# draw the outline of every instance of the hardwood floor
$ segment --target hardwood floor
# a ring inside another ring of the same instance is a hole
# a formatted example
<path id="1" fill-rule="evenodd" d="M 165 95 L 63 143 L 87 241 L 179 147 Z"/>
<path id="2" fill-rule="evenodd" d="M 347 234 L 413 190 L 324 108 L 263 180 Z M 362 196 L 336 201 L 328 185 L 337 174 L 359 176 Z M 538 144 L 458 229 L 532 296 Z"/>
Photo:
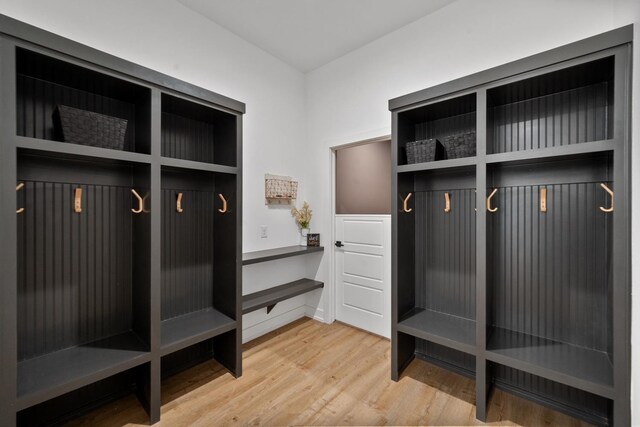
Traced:
<path id="1" fill-rule="evenodd" d="M 482 425 L 475 418 L 475 390 L 474 381 L 419 360 L 413 360 L 398 383 L 390 381 L 390 346 L 387 340 L 339 323 L 328 325 L 305 318 L 246 344 L 244 354 L 244 375 L 237 380 L 215 361 L 206 362 L 163 381 L 162 396 L 162 426 L 312 425 L 316 426 L 355 425 Z M 488 420 L 491 425 L 587 425 L 575 419 L 500 391 L 496 390 L 489 409 Z M 107 426 L 146 425 L 147 416 L 135 397 L 129 396 L 74 421 L 73 425 Z"/>

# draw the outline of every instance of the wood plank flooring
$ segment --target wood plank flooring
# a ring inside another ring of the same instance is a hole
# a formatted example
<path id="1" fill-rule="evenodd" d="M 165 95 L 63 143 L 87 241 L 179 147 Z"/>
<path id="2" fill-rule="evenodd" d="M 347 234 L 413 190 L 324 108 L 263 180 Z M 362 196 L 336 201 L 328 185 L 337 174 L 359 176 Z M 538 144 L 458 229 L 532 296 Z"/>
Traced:
<path id="1" fill-rule="evenodd" d="M 220 365 L 213 361 L 204 363 L 163 381 L 162 396 L 162 426 L 233 426 L 256 425 L 274 426 L 295 425 L 329 426 L 344 425 L 482 425 L 475 418 L 475 388 L 474 381 L 419 360 L 413 360 L 398 383 L 390 380 L 390 341 L 339 323 L 328 325 L 305 318 L 246 344 L 244 350 L 244 375 L 237 380 Z M 488 413 L 488 420 L 490 425 L 549 425 L 580 426 L 585 424 L 575 419 L 503 392 L 495 390 Z M 133 395 L 107 405 L 75 421 L 71 425 L 104 426 L 146 425 L 147 415 Z"/>

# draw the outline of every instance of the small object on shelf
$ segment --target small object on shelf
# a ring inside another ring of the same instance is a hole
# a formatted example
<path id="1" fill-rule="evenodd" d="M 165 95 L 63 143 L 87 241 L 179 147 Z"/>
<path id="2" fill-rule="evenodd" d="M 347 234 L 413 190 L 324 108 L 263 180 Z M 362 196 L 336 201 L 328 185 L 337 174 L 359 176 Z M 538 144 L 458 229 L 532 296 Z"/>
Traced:
<path id="1" fill-rule="evenodd" d="M 266 200 L 265 204 L 289 204 L 297 198 L 297 194 L 298 182 L 293 180 L 292 177 L 267 174 L 265 174 L 265 198 Z"/>
<path id="2" fill-rule="evenodd" d="M 127 128 L 127 120 L 89 111 L 83 110 L 62 105 L 58 105 L 53 113 L 53 119 L 54 127 L 57 138 L 65 142 L 111 149 L 124 150 L 125 135 Z"/>
<path id="3" fill-rule="evenodd" d="M 132 208 L 131 211 L 136 214 L 141 214 L 144 210 L 144 201 L 143 199 L 136 190 L 132 189 L 131 190 L 132 194 L 135 196 L 138 201 L 139 205 L 138 209 L 136 209 Z"/>
<path id="4" fill-rule="evenodd" d="M 307 246 L 307 236 L 310 230 L 310 222 L 312 218 L 312 212 L 313 212 L 310 208 L 309 204 L 305 201 L 302 208 L 299 210 L 294 206 L 291 210 L 292 216 L 294 217 L 297 224 L 300 229 L 300 246 Z"/>
<path id="5" fill-rule="evenodd" d="M 24 183 L 19 183 L 16 187 L 16 191 L 20 191 L 24 186 Z M 23 213 L 25 209 L 23 206 L 22 208 L 18 208 L 16 211 L 17 214 Z"/>
<path id="6" fill-rule="evenodd" d="M 476 131 L 468 132 L 451 135 L 444 137 L 442 143 L 444 147 L 444 159 L 453 159 L 476 156 Z"/>
<path id="7" fill-rule="evenodd" d="M 218 209 L 219 212 L 224 214 L 225 213 L 228 211 L 228 205 L 227 201 L 224 196 L 220 193 L 218 195 L 222 202 L 223 203 L 223 207 Z"/>
<path id="8" fill-rule="evenodd" d="M 307 246 L 312 247 L 319 247 L 320 245 L 320 234 L 318 233 L 308 233 L 307 236 Z"/>
<path id="9" fill-rule="evenodd" d="M 611 199 L 611 204 L 609 208 L 601 207 L 600 208 L 601 211 L 606 213 L 610 213 L 614 211 L 614 193 L 606 184 L 602 183 L 599 185 L 610 195 Z"/>
<path id="10" fill-rule="evenodd" d="M 440 160 L 444 158 L 444 148 L 438 139 L 426 139 L 406 143 L 405 148 L 407 156 L 407 163 L 412 164 Z"/>
<path id="11" fill-rule="evenodd" d="M 183 193 L 181 192 L 179 192 L 177 196 L 176 205 L 176 211 L 179 213 L 183 213 L 184 209 L 182 207 L 182 203 Z"/>
<path id="12" fill-rule="evenodd" d="M 75 190 L 74 203 L 74 212 L 77 213 L 81 213 L 82 211 L 82 188 L 76 188 Z"/>
<path id="13" fill-rule="evenodd" d="M 492 199 L 498 190 L 497 188 L 491 192 L 487 199 L 487 210 L 492 213 L 497 211 L 499 209 L 496 207 L 492 207 L 492 205 L 491 203 Z"/>

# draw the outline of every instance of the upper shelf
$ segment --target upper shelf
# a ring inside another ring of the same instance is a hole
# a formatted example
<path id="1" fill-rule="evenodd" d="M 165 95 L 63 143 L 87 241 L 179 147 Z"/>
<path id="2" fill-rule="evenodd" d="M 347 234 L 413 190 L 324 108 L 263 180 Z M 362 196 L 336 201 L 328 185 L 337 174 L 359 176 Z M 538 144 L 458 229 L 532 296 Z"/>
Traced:
<path id="1" fill-rule="evenodd" d="M 310 253 L 321 252 L 325 251 L 323 246 L 312 247 L 308 246 L 287 246 L 289 247 L 284 247 L 253 252 L 243 253 L 243 259 L 242 264 L 247 265 L 264 262 L 290 257 L 309 254 Z"/>
<path id="2" fill-rule="evenodd" d="M 468 157 L 462 158 L 427 162 L 397 166 L 397 173 L 410 172 L 416 172 L 430 170 L 452 169 L 476 165 L 476 157 Z"/>

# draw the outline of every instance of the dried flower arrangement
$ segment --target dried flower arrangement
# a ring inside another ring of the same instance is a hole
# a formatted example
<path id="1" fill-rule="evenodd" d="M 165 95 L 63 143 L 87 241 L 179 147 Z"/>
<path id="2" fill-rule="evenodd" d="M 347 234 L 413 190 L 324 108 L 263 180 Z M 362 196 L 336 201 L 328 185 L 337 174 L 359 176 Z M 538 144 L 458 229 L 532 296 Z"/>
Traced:
<path id="1" fill-rule="evenodd" d="M 298 210 L 295 206 L 291 209 L 292 216 L 294 217 L 296 222 L 301 229 L 309 229 L 310 223 L 312 216 L 312 211 L 309 206 L 309 204 L 305 201 L 303 205 L 302 209 Z"/>

